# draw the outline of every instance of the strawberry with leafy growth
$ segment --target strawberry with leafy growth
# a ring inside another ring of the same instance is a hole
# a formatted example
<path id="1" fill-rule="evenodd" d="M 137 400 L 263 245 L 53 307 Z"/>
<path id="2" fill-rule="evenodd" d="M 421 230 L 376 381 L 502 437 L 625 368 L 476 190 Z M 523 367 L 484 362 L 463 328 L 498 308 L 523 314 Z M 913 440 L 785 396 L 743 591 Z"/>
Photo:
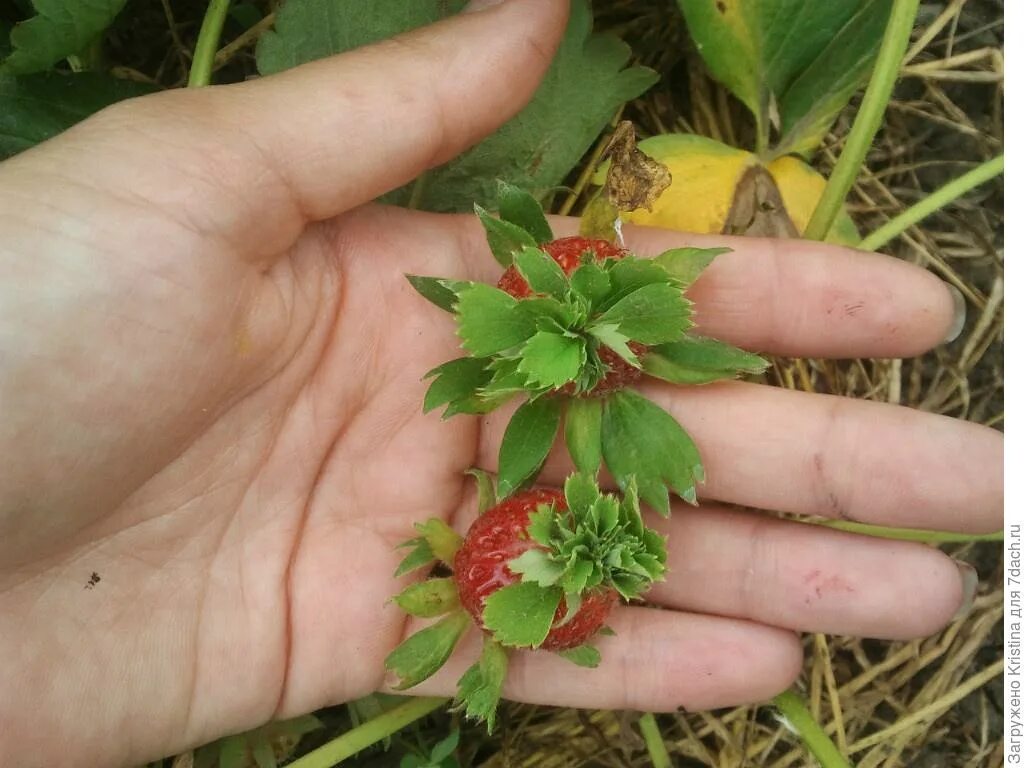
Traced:
<path id="1" fill-rule="evenodd" d="M 500 185 L 500 219 L 478 209 L 493 255 L 506 270 L 497 286 L 410 275 L 409 281 L 425 297 L 456 316 L 457 332 L 468 355 L 440 365 L 426 375 L 433 380 L 425 398 L 425 411 L 444 406 L 444 416 L 486 413 L 515 398 L 527 398 L 511 419 L 499 453 L 499 493 L 506 497 L 536 477 L 549 453 L 563 418 L 568 449 L 579 471 L 596 474 L 603 461 L 621 488 L 633 477 L 643 500 L 667 516 L 670 490 L 693 504 L 704 473 L 696 445 L 669 414 L 630 388 L 643 374 L 678 384 L 700 384 L 763 371 L 767 363 L 760 357 L 709 338 L 693 335 L 692 306 L 683 293 L 722 249 L 673 248 L 653 259 L 641 259 L 615 244 L 599 238 L 573 237 L 555 240 L 540 205 L 527 192 L 508 185 Z"/>
<path id="2" fill-rule="evenodd" d="M 594 478 L 576 473 L 566 481 L 564 491 L 541 489 L 526 490 L 496 504 L 490 479 L 479 473 L 481 513 L 463 539 L 440 520 L 433 519 L 417 527 L 421 535 L 403 544 L 411 549 L 397 571 L 398 576 L 441 561 L 451 569 L 453 575 L 412 584 L 394 599 L 410 615 L 423 618 L 442 617 L 434 624 L 414 634 L 388 656 L 386 667 L 398 677 L 398 689 L 410 688 L 431 676 L 444 664 L 472 622 L 486 632 L 481 658 L 460 679 L 455 703 L 471 717 L 485 721 L 491 730 L 507 667 L 506 648 L 551 650 L 582 666 L 593 667 L 600 662 L 600 653 L 586 642 L 602 630 L 610 610 L 621 600 L 638 600 L 653 582 L 664 578 L 666 554 L 665 537 L 643 525 L 635 483 L 628 482 L 623 497 L 601 493 Z"/>

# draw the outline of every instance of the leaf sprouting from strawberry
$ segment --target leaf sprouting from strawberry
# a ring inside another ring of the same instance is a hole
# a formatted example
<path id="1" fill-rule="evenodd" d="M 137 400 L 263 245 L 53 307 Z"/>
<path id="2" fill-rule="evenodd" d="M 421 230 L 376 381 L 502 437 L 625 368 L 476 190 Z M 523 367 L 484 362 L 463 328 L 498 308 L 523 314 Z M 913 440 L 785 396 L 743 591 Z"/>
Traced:
<path id="1" fill-rule="evenodd" d="M 498 493 L 504 498 L 529 482 L 541 470 L 564 418 L 570 452 L 579 471 L 595 473 L 603 461 L 623 489 L 627 477 L 634 477 L 642 500 L 667 516 L 670 491 L 695 504 L 697 482 L 703 481 L 703 469 L 696 448 L 684 430 L 664 411 L 627 388 L 645 375 L 680 384 L 701 384 L 763 371 L 767 363 L 757 355 L 693 334 L 692 306 L 683 293 L 722 249 L 673 248 L 653 259 L 640 259 L 616 243 L 593 237 L 554 238 L 540 205 L 524 191 L 502 184 L 498 218 L 478 209 L 492 253 L 505 270 L 496 286 L 412 275 L 409 282 L 426 298 L 456 317 L 457 333 L 468 356 L 447 362 L 426 374 L 432 381 L 423 404 L 427 411 L 444 406 L 443 416 L 487 413 L 516 398 L 526 398 L 513 417 L 500 451 Z"/>
<path id="2" fill-rule="evenodd" d="M 455 704 L 473 718 L 486 721 L 491 730 L 507 667 L 506 648 L 539 649 L 557 652 L 578 665 L 592 667 L 600 662 L 600 652 L 587 642 L 602 630 L 611 609 L 622 600 L 638 600 L 653 582 L 664 579 L 666 552 L 665 538 L 642 523 L 636 484 L 628 480 L 622 497 L 601 493 L 593 477 L 576 473 L 567 480 L 563 491 L 539 488 L 520 492 L 482 511 L 452 556 L 446 548 L 420 567 L 446 561 L 453 575 L 412 584 L 395 598 L 396 603 L 414 617 L 441 617 L 436 623 L 414 634 L 388 656 L 385 667 L 397 676 L 399 689 L 409 688 L 431 676 L 445 663 L 472 622 L 486 633 L 481 658 L 460 679 Z M 414 549 L 433 547 L 425 534 L 440 531 L 441 521 L 434 520 L 419 529 L 425 536 L 406 543 Z M 487 478 L 479 477 L 482 499 L 490 498 Z M 443 545 L 458 534 L 432 537 Z"/>

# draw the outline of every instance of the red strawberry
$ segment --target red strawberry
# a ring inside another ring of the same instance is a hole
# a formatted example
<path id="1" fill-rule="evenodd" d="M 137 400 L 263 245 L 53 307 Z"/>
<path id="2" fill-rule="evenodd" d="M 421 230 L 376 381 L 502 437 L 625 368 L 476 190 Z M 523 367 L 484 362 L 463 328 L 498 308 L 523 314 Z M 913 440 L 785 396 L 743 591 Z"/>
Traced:
<path id="1" fill-rule="evenodd" d="M 534 489 L 517 494 L 487 511 L 473 523 L 454 559 L 454 576 L 461 603 L 478 625 L 484 628 L 482 616 L 485 598 L 500 588 L 520 581 L 522 576 L 509 570 L 508 563 L 529 549 L 542 547 L 530 539 L 527 530 L 530 523 L 529 515 L 542 505 L 549 504 L 560 514 L 568 509 L 565 495 L 558 490 Z M 565 601 L 561 603 L 555 615 L 554 625 L 540 648 L 548 650 L 563 650 L 581 645 L 600 629 L 612 608 L 618 601 L 617 594 L 611 588 L 601 587 L 584 594 L 578 613 L 565 624 L 558 626 L 566 611 Z"/>
<path id="2" fill-rule="evenodd" d="M 605 240 L 575 236 L 557 239 L 540 245 L 540 248 L 553 258 L 567 275 L 571 275 L 580 265 L 584 254 L 588 252 L 592 253 L 596 261 L 603 261 L 607 259 L 617 260 L 629 255 L 627 251 Z M 525 298 L 531 293 L 527 283 L 515 266 L 510 266 L 498 281 L 496 286 L 516 298 Z"/>

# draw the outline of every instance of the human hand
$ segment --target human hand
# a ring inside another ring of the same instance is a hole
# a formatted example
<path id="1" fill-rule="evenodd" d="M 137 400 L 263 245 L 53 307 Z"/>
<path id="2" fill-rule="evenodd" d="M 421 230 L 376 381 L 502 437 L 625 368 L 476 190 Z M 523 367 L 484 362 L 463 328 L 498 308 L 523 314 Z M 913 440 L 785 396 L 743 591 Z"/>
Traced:
<path id="1" fill-rule="evenodd" d="M 115 107 L 0 167 L 0 653 L 0 765 L 95 766 L 136 763 L 232 732 L 366 694 L 383 686 L 383 659 L 407 631 L 403 615 L 386 600 L 400 588 L 391 576 L 414 521 L 445 516 L 464 529 L 472 514 L 472 488 L 461 472 L 473 464 L 493 469 L 505 413 L 483 420 L 422 415 L 423 372 L 457 353 L 450 319 L 418 297 L 402 276 L 411 273 L 487 279 L 497 276 L 475 219 L 362 205 L 484 136 L 526 103 L 556 45 L 567 3 L 515 0 L 381 45 L 238 86 L 166 93 Z M 960 569 L 941 553 L 918 544 L 876 540 L 725 509 L 709 501 L 697 509 L 679 507 L 669 523 L 671 575 L 651 596 L 663 609 L 622 607 L 612 615 L 617 637 L 602 639 L 603 666 L 584 671 L 542 653 L 517 656 L 504 691 L 511 698 L 554 704 L 637 709 L 707 708 L 763 699 L 787 686 L 800 670 L 799 630 L 903 638 L 929 633 L 949 622 L 964 598 Z M 702 450 L 709 477 L 704 499 L 896 525 L 982 531 L 999 527 L 1002 438 L 989 429 L 903 409 L 739 383 L 682 390 L 651 384 L 646 392 L 681 419 Z M 808 243 L 776 242 L 631 230 L 626 242 L 649 254 L 686 243 L 733 246 L 692 289 L 701 324 L 710 334 L 758 351 L 792 355 L 890 357 L 917 354 L 941 341 L 953 323 L 953 301 L 940 280 L 900 261 Z M 468 650 L 421 690 L 449 694 Z M 569 466 L 556 454 L 544 479 L 558 486 Z"/>

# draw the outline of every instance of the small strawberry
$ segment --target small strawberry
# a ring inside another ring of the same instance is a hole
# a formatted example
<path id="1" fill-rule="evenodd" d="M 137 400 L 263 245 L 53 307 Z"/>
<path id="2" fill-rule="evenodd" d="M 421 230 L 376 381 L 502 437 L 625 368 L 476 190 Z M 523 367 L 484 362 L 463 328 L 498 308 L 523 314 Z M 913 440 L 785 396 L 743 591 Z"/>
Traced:
<path id="1" fill-rule="evenodd" d="M 670 491 L 695 504 L 697 483 L 705 479 L 695 443 L 668 413 L 630 388 L 644 375 L 679 384 L 701 384 L 763 371 L 767 364 L 761 357 L 692 333 L 692 307 L 683 292 L 722 249 L 678 248 L 651 259 L 640 259 L 616 243 L 597 237 L 569 237 L 555 240 L 540 205 L 525 191 L 499 184 L 499 219 L 477 208 L 495 258 L 506 269 L 496 286 L 429 277 L 409 276 L 410 283 L 427 299 L 455 315 L 458 335 L 468 355 L 442 364 L 426 375 L 433 380 L 424 399 L 425 412 L 444 406 L 444 419 L 457 414 L 485 414 L 516 398 L 525 399 L 512 418 L 499 454 L 499 489 L 506 497 L 535 477 L 544 463 L 562 424 L 570 454 L 578 470 L 592 475 L 604 464 L 622 489 L 632 476 L 645 503 L 667 516 Z"/>
<path id="2" fill-rule="evenodd" d="M 529 648 L 556 651 L 577 664 L 595 667 L 601 658 L 597 650 L 585 643 L 601 630 L 611 610 L 621 599 L 638 599 L 652 582 L 664 578 L 666 551 L 664 538 L 643 524 L 635 483 L 628 483 L 623 498 L 601 494 L 594 479 L 576 473 L 567 480 L 564 491 L 536 489 L 518 493 L 495 505 L 489 479 L 481 481 L 481 514 L 462 540 L 437 519 L 418 527 L 423 535 L 404 544 L 412 549 L 397 572 L 402 574 L 442 559 L 450 567 L 453 575 L 413 584 L 395 598 L 398 605 L 418 617 L 445 616 L 433 625 L 413 635 L 387 658 L 386 667 L 398 676 L 400 689 L 418 684 L 441 668 L 472 621 L 486 633 L 482 660 L 470 668 L 460 682 L 457 702 L 472 717 L 483 719 L 492 727 L 507 663 L 504 648 Z"/>

